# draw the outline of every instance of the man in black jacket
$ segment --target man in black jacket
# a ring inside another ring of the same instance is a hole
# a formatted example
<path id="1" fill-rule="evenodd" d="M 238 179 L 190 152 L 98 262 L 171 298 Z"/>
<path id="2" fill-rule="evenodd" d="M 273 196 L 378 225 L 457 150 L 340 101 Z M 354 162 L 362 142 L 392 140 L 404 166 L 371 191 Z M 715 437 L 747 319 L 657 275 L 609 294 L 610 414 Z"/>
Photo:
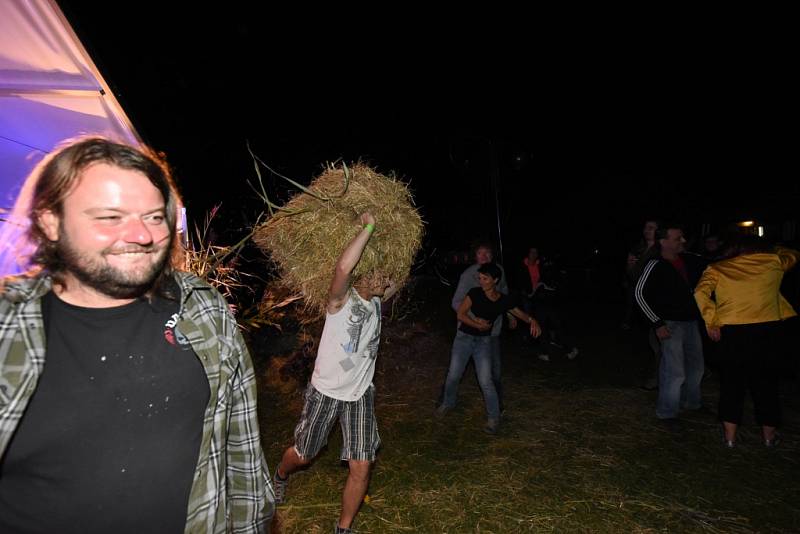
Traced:
<path id="1" fill-rule="evenodd" d="M 661 255 L 649 261 L 644 267 L 635 289 L 636 302 L 652 325 L 661 344 L 661 360 L 659 368 L 659 390 L 656 412 L 658 419 L 675 419 L 680 409 L 697 410 L 702 406 L 700 385 L 704 370 L 702 345 L 698 324 L 699 313 L 693 297 L 693 290 L 702 272 L 703 265 L 696 257 L 683 253 L 685 242 L 682 229 L 674 224 L 657 229 L 656 240 Z"/>

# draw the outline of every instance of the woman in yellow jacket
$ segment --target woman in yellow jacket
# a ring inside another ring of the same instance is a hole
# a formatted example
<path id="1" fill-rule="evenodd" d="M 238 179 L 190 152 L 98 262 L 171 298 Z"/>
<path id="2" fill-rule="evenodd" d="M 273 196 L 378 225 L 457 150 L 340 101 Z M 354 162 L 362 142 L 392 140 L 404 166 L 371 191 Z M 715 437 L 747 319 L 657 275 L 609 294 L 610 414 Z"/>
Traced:
<path id="1" fill-rule="evenodd" d="M 797 314 L 779 291 L 784 273 L 800 261 L 800 253 L 794 250 L 770 247 L 754 236 L 745 236 L 738 247 L 738 255 L 712 264 L 705 270 L 695 290 L 694 295 L 706 325 L 709 337 L 721 345 L 721 381 L 719 407 L 719 415 L 724 430 L 724 445 L 734 447 L 737 428 L 741 422 L 745 394 L 749 389 L 754 403 L 756 420 L 762 427 L 762 437 L 766 446 L 771 447 L 778 443 L 776 428 L 780 425 L 781 410 L 779 392 L 780 357 L 777 345 L 780 330 L 779 322 Z"/>

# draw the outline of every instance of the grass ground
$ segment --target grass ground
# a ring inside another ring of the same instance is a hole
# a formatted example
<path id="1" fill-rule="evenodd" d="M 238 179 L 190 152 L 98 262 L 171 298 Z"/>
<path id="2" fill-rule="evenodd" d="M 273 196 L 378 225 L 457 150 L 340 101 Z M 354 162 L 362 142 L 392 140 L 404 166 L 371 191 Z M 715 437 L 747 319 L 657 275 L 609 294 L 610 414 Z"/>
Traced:
<path id="1" fill-rule="evenodd" d="M 499 436 L 488 436 L 481 431 L 485 419 L 482 397 L 470 366 L 460 388 L 458 407 L 443 419 L 433 417 L 434 404 L 447 367 L 454 326 L 446 289 L 426 290 L 424 313 L 386 326 L 376 372 L 376 407 L 383 444 L 372 477 L 368 498 L 356 520 L 355 528 L 362 533 L 419 532 L 423 533 L 616 532 L 800 532 L 800 422 L 796 381 L 786 383 L 784 442 L 776 450 L 765 450 L 749 415 L 742 430 L 739 448 L 728 450 L 721 447 L 714 410 L 718 388 L 714 375 L 704 383 L 704 401 L 709 410 L 685 416 L 676 428 L 661 426 L 654 417 L 655 393 L 638 389 L 647 355 L 646 340 L 639 331 L 620 332 L 613 314 L 602 314 L 602 300 L 572 302 L 567 309 L 572 331 L 582 354 L 573 362 L 554 354 L 551 363 L 540 362 L 516 335 L 505 335 L 503 352 L 506 412 Z M 272 532 L 293 533 L 330 532 L 338 513 L 347 467 L 337 459 L 342 438 L 337 430 L 312 467 L 291 477 L 288 501 L 278 509 Z M 272 469 L 288 444 L 301 407 L 301 384 L 276 373 L 280 358 L 260 363 L 262 434 L 269 465 Z"/>

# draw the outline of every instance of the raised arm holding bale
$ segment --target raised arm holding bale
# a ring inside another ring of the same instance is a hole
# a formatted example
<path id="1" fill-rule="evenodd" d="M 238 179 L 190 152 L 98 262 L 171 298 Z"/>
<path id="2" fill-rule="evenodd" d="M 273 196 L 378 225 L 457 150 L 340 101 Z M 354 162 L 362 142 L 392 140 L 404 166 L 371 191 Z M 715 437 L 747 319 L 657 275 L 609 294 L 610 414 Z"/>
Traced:
<path id="1" fill-rule="evenodd" d="M 328 297 L 327 314 L 336 314 L 346 302 L 351 284 L 351 277 L 353 269 L 357 265 L 375 227 L 375 219 L 370 213 L 363 213 L 360 218 L 363 228 L 345 249 L 337 262 Z M 399 287 L 385 276 L 377 274 L 361 278 L 355 288 L 363 298 L 369 299 L 368 294 L 373 293 L 378 296 L 382 296 L 384 301 L 390 299 Z M 389 289 L 393 289 L 390 294 Z"/>

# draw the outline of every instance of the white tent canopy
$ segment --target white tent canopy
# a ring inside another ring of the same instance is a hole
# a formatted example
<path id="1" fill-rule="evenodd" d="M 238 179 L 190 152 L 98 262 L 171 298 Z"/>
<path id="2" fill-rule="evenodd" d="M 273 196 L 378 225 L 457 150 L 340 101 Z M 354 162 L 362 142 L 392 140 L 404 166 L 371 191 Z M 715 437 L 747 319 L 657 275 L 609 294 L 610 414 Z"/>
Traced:
<path id="1" fill-rule="evenodd" d="M 100 134 L 133 144 L 140 144 L 138 135 L 54 0 L 1 0 L 0 5 L 0 208 L 11 208 L 26 176 L 43 157 L 64 139 L 84 134 Z M 9 247 L 7 232 L 0 232 L 0 258 Z"/>
<path id="2" fill-rule="evenodd" d="M 62 140 L 81 134 L 94 133 L 107 135 L 133 143 L 138 143 L 138 138 L 130 122 L 62 13 L 53 0 L 4 0 L 0 5 L 0 170 L 1 207 L 14 198 L 15 190 L 36 162 Z"/>

